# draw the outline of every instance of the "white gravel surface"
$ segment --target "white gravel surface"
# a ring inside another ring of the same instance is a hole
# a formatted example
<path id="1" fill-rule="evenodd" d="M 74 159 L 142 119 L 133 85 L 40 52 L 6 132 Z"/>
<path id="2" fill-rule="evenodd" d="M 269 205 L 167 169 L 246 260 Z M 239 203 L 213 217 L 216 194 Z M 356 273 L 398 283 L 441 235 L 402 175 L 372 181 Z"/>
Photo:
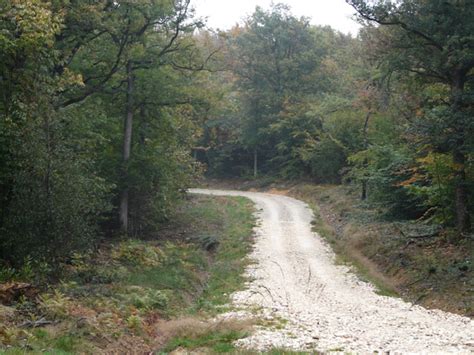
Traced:
<path id="1" fill-rule="evenodd" d="M 298 350 L 307 350 L 364 353 L 416 354 L 442 354 L 451 353 L 474 354 L 474 322 L 468 318 L 437 310 L 428 310 L 401 300 L 376 294 L 373 286 L 360 280 L 345 266 L 335 265 L 333 251 L 319 236 L 311 230 L 312 212 L 305 203 L 286 196 L 252 192 L 192 189 L 191 193 L 248 197 L 256 204 L 259 223 L 256 232 L 255 248 L 251 256 L 256 262 L 247 271 L 250 281 L 246 290 L 233 295 L 234 303 L 249 314 L 257 312 L 257 316 L 274 322 L 283 319 L 288 320 L 277 327 L 258 327 L 252 336 L 238 341 L 238 345 L 246 349 L 265 350 L 274 347 Z M 245 312 L 235 312 L 236 317 L 245 317 Z"/>

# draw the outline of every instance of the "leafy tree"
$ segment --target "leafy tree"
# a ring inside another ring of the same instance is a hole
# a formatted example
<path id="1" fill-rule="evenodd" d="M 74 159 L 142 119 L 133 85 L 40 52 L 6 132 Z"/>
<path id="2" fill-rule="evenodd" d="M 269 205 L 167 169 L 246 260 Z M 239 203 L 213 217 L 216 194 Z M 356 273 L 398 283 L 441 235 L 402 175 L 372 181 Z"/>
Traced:
<path id="1" fill-rule="evenodd" d="M 1 6 L 0 37 L 0 142 L 0 259 L 19 265 L 24 257 L 65 258 L 73 251 L 94 246 L 100 238 L 100 227 L 106 227 L 109 234 L 119 213 L 120 197 L 130 190 L 128 217 L 132 215 L 132 224 L 126 230 L 135 234 L 153 230 L 154 225 L 167 218 L 181 196 L 181 191 L 200 170 L 193 162 L 189 153 L 195 137 L 195 122 L 203 104 L 197 91 L 191 90 L 197 80 L 190 73 L 204 67 L 206 59 L 196 48 L 192 31 L 201 24 L 193 19 L 189 1 L 63 1 L 48 2 L 32 0 L 3 2 Z"/>
<path id="2" fill-rule="evenodd" d="M 0 134 L 2 141 L 2 175 L 0 179 L 1 218 L 0 223 L 0 242 L 3 259 L 18 263 L 28 254 L 37 257 L 60 257 L 75 249 L 88 245 L 95 238 L 100 214 L 108 209 L 106 195 L 109 185 L 94 173 L 91 161 L 77 154 L 77 140 L 66 141 L 70 121 L 67 112 L 56 112 L 53 105 L 55 94 L 70 85 L 76 85 L 77 78 L 66 71 L 55 74 L 55 68 L 61 61 L 53 49 L 66 17 L 51 4 L 40 1 L 23 2 L 12 1 L 3 7 L 0 39 L 2 50 L 0 91 L 3 99 L 0 113 L 2 130 Z"/>
<path id="3" fill-rule="evenodd" d="M 467 157 L 472 147 L 473 127 L 472 115 L 473 111 L 472 92 L 474 60 L 474 42 L 472 36 L 474 29 L 474 3 L 467 1 L 428 1 L 418 0 L 398 2 L 386 1 L 379 1 L 372 3 L 362 0 L 347 0 L 360 14 L 361 19 L 369 24 L 378 24 L 382 26 L 373 38 L 378 41 L 377 54 L 383 61 L 385 69 L 389 72 L 400 72 L 407 76 L 414 76 L 425 85 L 437 84 L 445 87 L 444 93 L 437 100 L 433 97 L 432 104 L 423 107 L 424 112 L 418 124 L 419 131 L 424 134 L 425 142 L 431 145 L 436 152 L 450 152 L 456 167 L 454 196 L 458 231 L 465 232 L 470 230 L 469 192 L 466 171 Z"/>
<path id="4" fill-rule="evenodd" d="M 243 120 L 242 140 L 245 146 L 253 151 L 254 167 L 254 175 L 257 175 L 257 162 L 258 150 L 263 158 L 271 161 L 275 156 L 278 149 L 277 145 L 281 138 L 277 130 L 284 125 L 275 125 L 271 128 L 272 124 L 285 120 L 285 112 L 295 111 L 289 107 L 301 105 L 307 95 L 313 94 L 317 89 L 319 85 L 316 74 L 316 70 L 324 53 L 324 48 L 318 45 L 312 32 L 308 20 L 304 18 L 298 19 L 292 16 L 286 5 L 276 4 L 268 12 L 257 7 L 253 15 L 248 18 L 244 28 L 235 30 L 231 45 L 231 56 L 236 59 L 232 62 L 232 68 L 239 79 L 238 83 L 244 107 L 242 114 Z M 281 159 L 273 160 L 276 165 L 281 165 Z M 280 150 L 286 149 L 280 143 Z"/>

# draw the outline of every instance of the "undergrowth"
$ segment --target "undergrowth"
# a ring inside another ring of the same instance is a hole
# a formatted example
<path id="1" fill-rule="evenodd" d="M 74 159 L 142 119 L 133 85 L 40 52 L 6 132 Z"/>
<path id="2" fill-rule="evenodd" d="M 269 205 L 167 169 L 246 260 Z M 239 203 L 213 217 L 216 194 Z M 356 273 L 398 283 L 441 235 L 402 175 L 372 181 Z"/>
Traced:
<path id="1" fill-rule="evenodd" d="M 73 255 L 67 264 L 47 266 L 61 269 L 61 282 L 47 284 L 36 274 L 45 270 L 29 266 L 21 270 L 1 269 L 0 274 L 5 287 L 27 285 L 36 291 L 31 294 L 14 295 L 8 300 L 0 300 L 7 305 L 0 305 L 0 353 L 11 354 L 40 353 L 60 354 L 77 353 L 107 353 L 147 352 L 170 351 L 178 347 L 193 349 L 207 347 L 214 351 L 231 351 L 233 341 L 248 334 L 249 324 L 221 324 L 218 331 L 196 333 L 193 327 L 174 329 L 166 324 L 188 317 L 215 330 L 211 317 L 225 310 L 231 293 L 241 288 L 245 280 L 242 274 L 248 262 L 246 256 L 251 247 L 254 222 L 252 204 L 244 198 L 204 197 L 192 196 L 178 212 L 173 222 L 163 226 L 160 236 L 132 240 L 112 241 L 103 244 L 98 251 Z"/>

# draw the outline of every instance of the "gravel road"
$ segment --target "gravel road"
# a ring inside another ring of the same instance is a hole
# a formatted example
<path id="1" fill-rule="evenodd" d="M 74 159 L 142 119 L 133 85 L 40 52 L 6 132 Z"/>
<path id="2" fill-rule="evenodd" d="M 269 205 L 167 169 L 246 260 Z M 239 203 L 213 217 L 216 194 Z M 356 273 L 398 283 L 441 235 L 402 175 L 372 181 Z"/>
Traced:
<path id="1" fill-rule="evenodd" d="M 402 354 L 409 353 L 436 354 L 457 353 L 474 354 L 474 320 L 438 310 L 428 310 L 395 298 L 377 295 L 373 286 L 360 280 L 347 267 L 334 264 L 334 255 L 329 246 L 315 233 L 311 231 L 312 212 L 305 203 L 285 196 L 251 192 L 193 189 L 189 192 L 211 195 L 244 196 L 255 202 L 259 222 L 256 231 L 255 247 L 251 257 L 256 261 L 247 271 L 250 281 L 246 290 L 233 295 L 233 303 L 248 311 L 236 312 L 236 316 L 257 312 L 258 316 L 268 320 L 269 324 L 281 319 L 286 319 L 275 327 L 258 327 L 253 335 L 239 341 L 238 345 L 248 349 L 263 350 L 275 347 L 297 350 L 308 350 L 365 353 L 379 353 Z"/>

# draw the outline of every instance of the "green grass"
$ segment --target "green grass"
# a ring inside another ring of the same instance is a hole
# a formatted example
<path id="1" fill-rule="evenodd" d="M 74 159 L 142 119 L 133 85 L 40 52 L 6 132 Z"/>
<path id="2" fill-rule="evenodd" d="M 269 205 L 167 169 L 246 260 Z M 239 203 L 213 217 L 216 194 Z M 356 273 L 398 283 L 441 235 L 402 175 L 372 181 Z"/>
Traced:
<path id="1" fill-rule="evenodd" d="M 10 355 L 31 354 L 57 354 L 59 355 L 76 353 L 84 344 L 76 337 L 69 335 L 62 335 L 55 337 L 51 335 L 44 329 L 39 328 L 32 331 L 29 341 L 22 346 L 15 346 L 6 350 L 0 350 L 0 354 Z M 85 350 L 84 346 L 81 350 Z"/>
<path id="2" fill-rule="evenodd" d="M 222 222 L 222 235 L 219 239 L 219 246 L 215 255 L 215 260 L 209 271 L 209 279 L 202 295 L 198 300 L 197 307 L 208 311 L 212 310 L 216 310 L 216 306 L 224 305 L 229 302 L 229 294 L 242 288 L 245 281 L 243 274 L 248 263 L 247 255 L 250 251 L 252 239 L 252 231 L 255 222 L 253 216 L 248 213 L 252 210 L 250 202 L 246 199 L 238 197 L 232 199 L 232 204 L 223 210 L 227 217 Z"/>
<path id="3" fill-rule="evenodd" d="M 243 274 L 249 262 L 247 256 L 251 248 L 253 236 L 252 230 L 255 224 L 252 203 L 247 199 L 239 197 L 228 198 L 216 197 L 194 197 L 199 201 L 199 205 L 189 209 L 186 218 L 190 220 L 192 224 L 199 229 L 199 233 L 195 234 L 194 239 L 199 242 L 203 236 L 211 236 L 218 242 L 217 247 L 210 255 L 210 263 L 201 265 L 203 268 L 200 273 L 205 273 L 206 277 L 201 284 L 188 291 L 194 291 L 198 296 L 193 303 L 185 312 L 192 315 L 203 314 L 210 316 L 227 310 L 221 306 L 230 304 L 229 295 L 235 291 L 242 289 L 246 280 Z M 246 335 L 245 331 L 228 330 L 224 330 L 201 334 L 197 336 L 179 336 L 171 339 L 166 348 L 169 351 L 179 347 L 191 349 L 205 347 L 215 352 L 228 352 L 234 349 L 232 345 L 233 341 Z"/>
<path id="4" fill-rule="evenodd" d="M 244 355 L 263 355 L 261 354 L 270 355 L 309 355 L 307 354 L 315 355 L 320 353 L 318 352 L 313 350 L 309 351 L 296 351 L 284 349 L 276 348 L 274 348 L 264 352 L 259 352 L 247 350 L 238 350 L 234 352 L 232 352 L 233 354 Z"/>
<path id="5" fill-rule="evenodd" d="M 245 281 L 243 274 L 248 262 L 247 255 L 251 247 L 252 239 L 252 230 L 254 225 L 253 206 L 246 198 L 225 198 L 193 197 L 192 203 L 181 213 L 180 218 L 194 228 L 187 243 L 176 243 L 168 242 L 162 248 L 166 258 L 162 264 L 156 267 L 146 269 L 139 267 L 132 270 L 125 280 L 126 285 L 133 285 L 174 292 L 176 296 L 172 301 L 169 309 L 174 316 L 178 310 L 185 313 L 203 311 L 210 313 L 215 313 L 222 310 L 219 306 L 227 304 L 231 293 L 242 288 Z M 203 236 L 210 236 L 218 243 L 216 248 L 210 253 L 203 249 L 200 245 Z"/>
<path id="6" fill-rule="evenodd" d="M 163 350 L 166 353 L 180 347 L 192 350 L 205 348 L 217 353 L 223 353 L 232 352 L 236 348 L 231 344 L 235 341 L 248 335 L 248 333 L 231 330 L 229 331 L 212 331 L 193 337 L 177 337 L 171 340 Z"/>

